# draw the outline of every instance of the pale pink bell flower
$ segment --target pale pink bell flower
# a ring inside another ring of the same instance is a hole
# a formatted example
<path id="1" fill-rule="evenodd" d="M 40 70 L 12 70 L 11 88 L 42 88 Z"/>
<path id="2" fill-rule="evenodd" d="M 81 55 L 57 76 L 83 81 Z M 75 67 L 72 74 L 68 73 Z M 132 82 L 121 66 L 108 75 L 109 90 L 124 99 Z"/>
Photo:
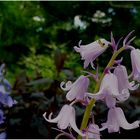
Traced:
<path id="1" fill-rule="evenodd" d="M 87 130 L 87 134 L 86 134 L 88 139 L 100 139 L 100 135 L 99 126 L 95 124 L 91 124 L 91 122 L 88 126 Z"/>
<path id="2" fill-rule="evenodd" d="M 138 49 L 133 49 L 131 52 L 131 58 L 132 70 L 132 74 L 131 74 L 133 78 L 133 80 L 135 80 L 139 82 L 140 82 L 140 50 Z"/>
<path id="3" fill-rule="evenodd" d="M 66 96 L 67 100 L 71 101 L 75 99 L 80 100 L 84 100 L 85 96 L 85 94 L 87 91 L 89 83 L 89 80 L 87 76 L 84 76 L 82 75 L 73 83 L 70 81 L 67 82 L 66 85 L 65 82 L 61 82 L 60 86 L 63 90 L 68 91 L 67 95 Z M 65 83 L 65 87 L 64 89 L 63 85 L 64 86 Z"/>
<path id="4" fill-rule="evenodd" d="M 126 90 L 126 92 L 129 92 L 129 90 L 136 90 L 138 88 L 139 84 L 135 85 L 135 82 L 134 81 L 130 82 L 129 81 L 127 72 L 126 67 L 122 65 L 118 65 L 114 70 L 114 74 L 117 76 L 118 82 L 119 91 L 120 93 L 124 90 Z"/>
<path id="5" fill-rule="evenodd" d="M 90 63 L 92 67 L 93 65 L 93 61 L 100 55 L 108 48 L 109 44 L 112 44 L 104 39 L 100 39 L 98 40 L 86 45 L 80 45 L 79 43 L 79 47 L 76 46 L 74 47 L 75 51 L 80 53 L 82 61 L 83 59 L 84 61 L 84 68 L 87 68 Z"/>
<path id="6" fill-rule="evenodd" d="M 120 127 L 127 130 L 134 129 L 138 127 L 139 127 L 140 121 L 136 121 L 132 123 L 128 123 L 125 117 L 124 113 L 122 109 L 118 107 L 112 107 L 114 108 L 110 108 L 108 113 L 107 122 L 102 124 L 102 128 L 98 129 L 101 131 L 105 129 L 108 129 L 109 134 L 110 133 L 114 132 L 118 132 L 120 131 Z"/>
<path id="7" fill-rule="evenodd" d="M 87 93 L 86 94 L 86 95 L 92 98 L 95 98 L 97 100 L 101 100 L 105 101 L 103 100 L 107 101 L 105 100 L 110 101 L 106 99 L 106 98 L 110 96 L 111 96 L 119 101 L 124 101 L 128 99 L 130 95 L 129 94 L 129 93 L 124 90 L 121 91 L 123 92 L 119 92 L 118 80 L 116 75 L 112 73 L 109 73 L 105 74 L 105 75 L 101 83 L 101 85 L 99 90 L 100 91 L 95 94 Z"/>
<path id="8" fill-rule="evenodd" d="M 69 126 L 75 130 L 79 135 L 84 136 L 86 135 L 84 134 L 77 128 L 76 123 L 75 116 L 76 118 L 75 113 L 75 109 L 70 105 L 64 105 L 60 111 L 57 117 L 53 119 L 51 118 L 52 114 L 52 113 L 50 114 L 48 120 L 46 117 L 46 111 L 43 115 L 43 116 L 47 122 L 53 123 L 57 123 L 58 128 L 63 130 L 64 129 L 65 129 Z"/>

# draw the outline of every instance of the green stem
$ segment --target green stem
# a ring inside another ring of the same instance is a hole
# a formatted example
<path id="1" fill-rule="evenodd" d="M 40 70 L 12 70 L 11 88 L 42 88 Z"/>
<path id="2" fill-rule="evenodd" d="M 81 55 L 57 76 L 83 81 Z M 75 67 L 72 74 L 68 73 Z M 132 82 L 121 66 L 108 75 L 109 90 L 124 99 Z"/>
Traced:
<path id="1" fill-rule="evenodd" d="M 86 128 L 89 118 L 90 114 L 94 104 L 95 104 L 96 100 L 92 99 L 91 98 L 90 102 L 86 107 L 86 108 L 83 118 L 80 129 L 81 130 L 85 128 Z M 119 50 L 115 51 L 114 52 L 112 56 L 105 69 L 112 66 L 116 58 L 125 48 L 123 47 L 122 46 Z M 99 81 L 97 82 L 94 92 L 95 93 L 98 91 L 102 80 L 104 76 L 104 72 L 101 76 Z M 79 135 L 78 138 L 79 139 L 82 137 Z"/>

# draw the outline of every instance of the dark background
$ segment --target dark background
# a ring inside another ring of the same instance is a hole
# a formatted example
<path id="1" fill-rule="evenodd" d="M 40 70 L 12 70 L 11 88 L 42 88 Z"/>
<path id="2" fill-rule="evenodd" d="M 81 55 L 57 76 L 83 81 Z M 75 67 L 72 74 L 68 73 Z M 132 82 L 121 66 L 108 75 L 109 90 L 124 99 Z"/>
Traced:
<path id="1" fill-rule="evenodd" d="M 11 96 L 17 100 L 18 104 L 8 110 L 6 107 L 5 111 L 7 118 L 5 123 L 7 135 L 7 138 L 13 139 L 20 138 L 54 138 L 59 133 L 55 130 L 52 130 L 51 127 L 56 127 L 56 124 L 52 124 L 48 123 L 43 119 L 42 115 L 46 110 L 48 113 L 53 112 L 57 115 L 61 107 L 66 103 L 68 103 L 65 98 L 65 93 L 60 88 L 60 82 L 70 80 L 74 81 L 81 73 L 83 69 L 83 63 L 80 59 L 80 55 L 74 51 L 73 47 L 77 45 L 80 40 L 82 40 L 82 44 L 88 44 L 99 38 L 104 38 L 110 41 L 110 33 L 112 31 L 116 40 L 123 36 L 124 38 L 130 31 L 135 30 L 134 35 L 136 38 L 132 44 L 135 48 L 140 48 L 140 2 L 113 2 L 109 1 L 103 2 L 97 2 L 93 1 L 83 2 L 70 1 L 66 2 L 57 2 L 45 1 L 31 2 L 0 2 L 0 61 L 6 63 L 6 78 L 12 83 L 12 91 Z M 130 123 L 140 118 L 140 96 L 139 89 L 133 93 L 131 98 L 124 103 L 118 104 L 124 111 L 127 119 Z M 120 133 L 109 134 L 106 130 L 102 132 L 102 138 L 132 138 L 140 138 L 139 134 L 140 128 L 136 128 L 138 129 L 126 131 L 121 129 Z M 107 112 L 108 110 L 103 103 L 98 102 L 96 107 L 94 109 L 95 121 L 99 124 L 106 121 Z M 108 49 L 98 60 L 101 72 L 107 63 L 112 54 L 112 50 Z M 126 66 L 129 73 L 131 72 L 131 66 L 129 54 L 129 51 L 122 53 L 124 58 L 122 64 Z M 77 113 L 77 125 L 80 126 L 80 124 L 84 110 L 84 107 L 79 104 L 75 106 Z M 95 85 L 91 83 L 89 90 L 93 91 Z M 91 67 L 89 66 L 88 70 L 92 71 Z"/>

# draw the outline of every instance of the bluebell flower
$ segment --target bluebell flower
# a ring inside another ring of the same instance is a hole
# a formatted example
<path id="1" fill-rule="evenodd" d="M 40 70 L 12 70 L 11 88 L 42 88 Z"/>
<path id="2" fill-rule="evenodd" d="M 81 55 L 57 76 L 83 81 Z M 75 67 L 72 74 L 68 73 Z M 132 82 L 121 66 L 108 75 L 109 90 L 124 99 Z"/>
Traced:
<path id="1" fill-rule="evenodd" d="M 5 120 L 4 113 L 1 109 L 0 111 L 0 124 L 4 123 L 4 118 Z"/>
<path id="2" fill-rule="evenodd" d="M 2 132 L 1 134 L 0 132 L 0 139 L 6 139 L 6 132 Z"/>
<path id="3" fill-rule="evenodd" d="M 124 113 L 122 109 L 118 107 L 112 107 L 114 108 L 110 108 L 108 114 L 108 118 L 105 124 L 104 122 L 102 125 L 102 128 L 98 129 L 101 131 L 105 129 L 108 129 L 109 134 L 110 133 L 114 132 L 118 132 L 120 131 L 120 127 L 127 130 L 134 129 L 138 127 L 139 127 L 140 121 L 136 121 L 132 123 L 128 123 L 125 117 Z"/>
<path id="4" fill-rule="evenodd" d="M 112 73 L 107 73 L 109 74 L 105 74 L 105 75 L 102 81 L 101 80 L 101 85 L 99 90 L 96 94 L 86 93 L 87 95 L 88 96 L 97 100 L 101 100 L 110 101 L 106 99 L 106 98 L 111 96 L 119 101 L 124 101 L 128 99 L 130 95 L 128 91 L 127 93 L 125 89 L 123 89 L 120 93 L 118 82 L 117 76 L 116 75 Z"/>
<path id="5" fill-rule="evenodd" d="M 61 82 L 60 86 L 62 87 L 60 88 L 66 91 L 68 91 L 67 96 L 66 94 L 66 98 L 70 101 L 74 100 L 75 99 L 80 100 L 84 100 L 85 98 L 85 94 L 87 91 L 89 83 L 89 80 L 87 76 L 85 76 L 81 75 L 76 81 L 72 83 L 73 82 L 69 81 L 65 84 L 66 83 L 65 82 Z M 63 87 L 64 83 L 65 85 L 65 87 Z"/>
<path id="6" fill-rule="evenodd" d="M 77 128 L 75 115 L 75 111 L 74 107 L 73 107 L 70 105 L 64 105 L 60 111 L 60 112 L 57 117 L 53 119 L 51 118 L 52 114 L 52 112 L 49 116 L 49 118 L 46 118 L 46 111 L 43 115 L 44 119 L 48 122 L 53 123 L 57 123 L 58 128 L 64 130 L 62 129 L 66 129 L 69 125 L 74 130 L 80 135 L 84 137 L 86 135 L 84 134 Z"/>
<path id="7" fill-rule="evenodd" d="M 15 103 L 16 105 L 16 101 L 12 99 L 12 97 L 8 94 L 4 94 L 0 92 L 0 103 L 2 103 L 2 104 L 7 106 L 10 107 L 12 107 Z"/>
<path id="8" fill-rule="evenodd" d="M 140 49 L 133 49 L 131 52 L 131 56 L 132 70 L 132 74 L 131 74 L 134 80 L 137 80 L 135 81 L 140 82 L 140 60 L 139 62 L 140 54 Z"/>
<path id="9" fill-rule="evenodd" d="M 124 90 L 130 94 L 129 91 L 130 90 L 136 90 L 139 86 L 139 84 L 135 84 L 135 82 L 133 81 L 129 82 L 129 80 L 127 72 L 126 67 L 122 65 L 118 65 L 114 70 L 114 74 L 117 76 L 118 82 L 119 91 L 120 93 Z"/>
<path id="10" fill-rule="evenodd" d="M 100 39 L 98 40 L 97 40 L 89 44 L 85 45 L 80 45 L 80 44 L 79 42 L 79 47 L 75 46 L 74 48 L 76 52 L 80 53 L 80 54 L 82 58 L 80 59 L 84 60 L 84 68 L 87 68 L 90 63 L 92 67 L 93 65 L 93 61 L 105 51 L 109 46 L 110 43 L 111 45 L 111 43 L 104 39 Z"/>
<path id="11" fill-rule="evenodd" d="M 99 126 L 95 124 L 91 124 L 91 122 L 88 126 L 87 130 L 87 134 L 86 135 L 88 139 L 100 139 L 100 135 Z"/>

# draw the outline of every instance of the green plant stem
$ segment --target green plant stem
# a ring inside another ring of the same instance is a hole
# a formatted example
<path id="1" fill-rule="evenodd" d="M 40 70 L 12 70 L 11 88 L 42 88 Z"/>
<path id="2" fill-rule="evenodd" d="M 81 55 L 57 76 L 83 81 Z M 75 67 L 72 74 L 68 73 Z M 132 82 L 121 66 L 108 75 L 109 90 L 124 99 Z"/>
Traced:
<path id="1" fill-rule="evenodd" d="M 96 100 L 95 99 L 91 99 L 90 102 L 86 107 L 86 108 L 83 118 L 80 129 L 81 130 L 85 129 L 87 126 L 87 125 L 90 115 L 92 109 L 94 104 L 95 104 Z M 125 48 L 123 47 L 122 46 L 119 50 L 115 51 L 114 52 L 112 56 L 105 69 L 112 66 L 113 65 L 116 58 Z M 99 81 L 97 82 L 94 92 L 95 93 L 98 91 L 102 80 L 105 74 L 104 72 L 101 76 Z M 78 135 L 78 139 L 82 138 L 80 137 L 82 136 Z"/>

